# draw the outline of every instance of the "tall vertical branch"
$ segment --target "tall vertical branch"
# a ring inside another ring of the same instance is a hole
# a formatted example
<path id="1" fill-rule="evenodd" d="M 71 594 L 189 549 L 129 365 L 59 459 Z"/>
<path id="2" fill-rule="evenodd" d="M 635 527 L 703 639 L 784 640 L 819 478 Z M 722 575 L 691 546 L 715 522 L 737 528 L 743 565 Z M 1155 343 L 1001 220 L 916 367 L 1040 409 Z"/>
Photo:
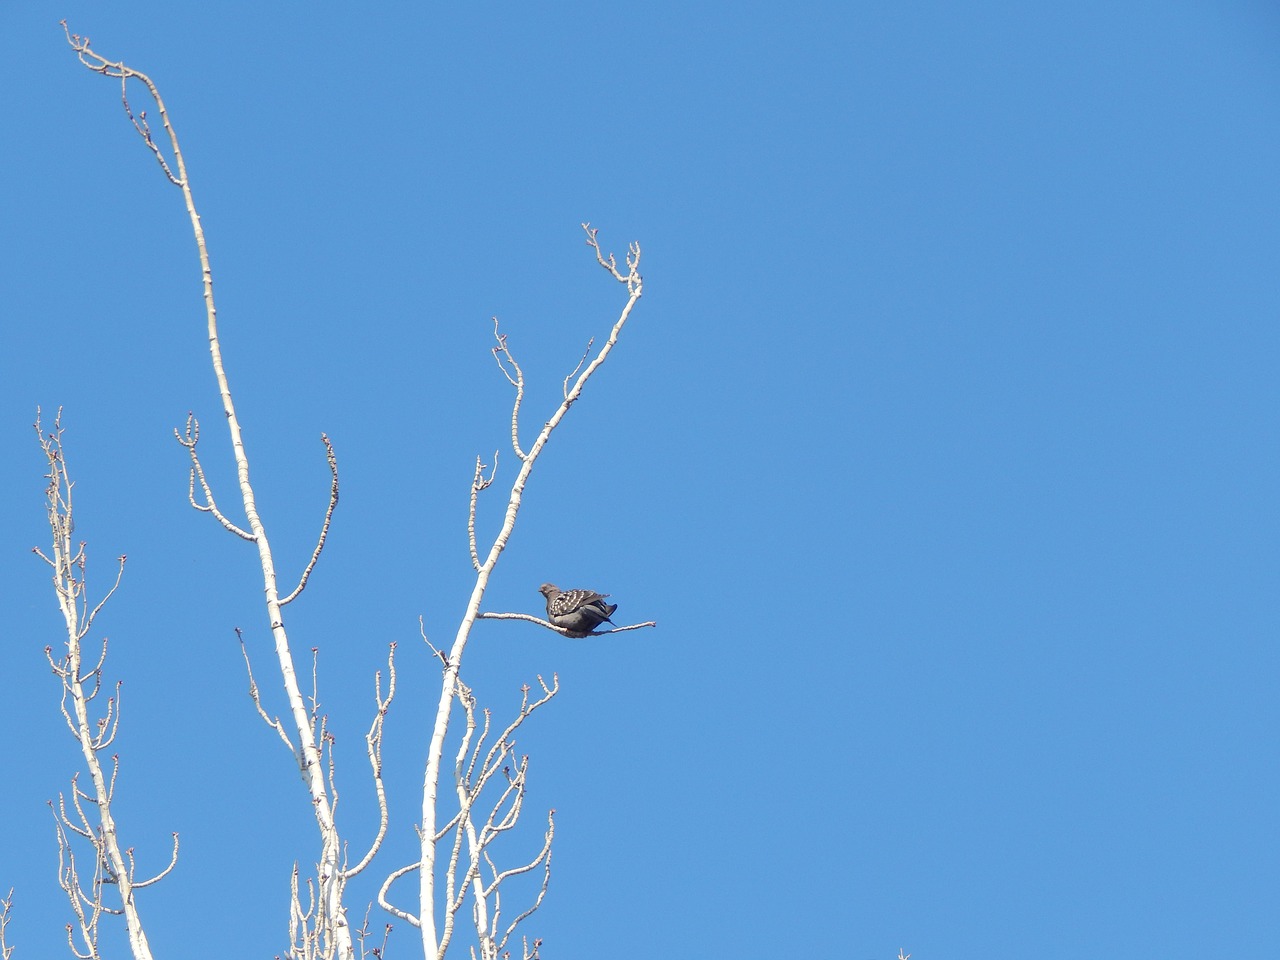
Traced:
<path id="1" fill-rule="evenodd" d="M 476 580 L 445 665 L 443 681 L 425 767 L 420 841 L 418 922 L 426 958 L 442 958 L 448 942 L 443 942 L 437 924 L 437 911 L 448 907 L 438 901 L 435 875 L 439 837 L 437 825 L 437 803 L 442 755 L 453 703 L 457 695 L 462 658 L 493 571 L 511 535 L 520 509 L 524 490 L 539 455 L 594 373 L 607 360 L 644 289 L 639 267 L 641 252 L 638 244 L 632 243 L 625 258 L 626 272 L 620 270 L 613 255 L 605 255 L 598 244 L 597 231 L 584 222 L 583 229 L 600 265 L 627 289 L 628 298 L 604 345 L 564 394 L 564 399 L 526 453 L 518 443 L 518 409 L 523 397 L 523 375 L 509 353 L 505 337 L 494 330 L 499 343 L 494 353 L 504 374 L 517 389 L 512 418 L 513 445 L 522 464 L 509 493 L 503 524 L 483 561 L 478 566 Z M 514 374 L 501 365 L 509 358 Z"/>
<path id="2" fill-rule="evenodd" d="M 152 956 L 133 891 L 158 881 L 175 866 L 179 843 L 176 833 L 170 865 L 157 876 L 143 881 L 136 878 L 132 850 L 121 850 L 112 804 L 119 762 L 115 757 L 110 776 L 104 770 L 100 754 L 114 743 L 120 718 L 119 683 L 99 717 L 91 717 L 91 705 L 101 691 L 101 673 L 108 646 L 105 638 L 97 658 L 85 664 L 83 644 L 101 610 L 120 586 L 126 559 L 120 556 L 114 584 L 94 606 L 90 607 L 86 583 L 87 556 L 84 542 L 73 544 L 73 484 L 64 458 L 60 412 L 52 432 L 45 434 L 39 415 L 34 427 L 48 465 L 46 503 L 52 542 L 50 555 L 38 548 L 33 551 L 51 567 L 54 587 L 66 629 L 65 653 L 55 658 L 52 646 L 45 649 L 49 664 L 62 685 L 62 713 L 81 750 L 92 784 L 92 794 L 80 790 L 77 774 L 71 782 L 72 815 L 61 795 L 55 817 L 60 856 L 59 881 L 77 918 L 81 943 L 73 941 L 73 927 L 68 927 L 69 945 L 78 958 L 97 958 L 98 923 L 104 912 L 124 914 L 134 960 L 149 960 Z M 93 853 L 92 879 L 87 889 L 78 870 L 71 837 L 78 836 L 89 843 Z M 122 906 L 113 909 L 104 903 L 104 886 L 116 887 Z"/>
<path id="3" fill-rule="evenodd" d="M 171 183 L 181 190 L 198 251 L 211 360 L 230 435 L 248 532 L 257 547 L 263 580 L 267 616 L 294 727 L 299 737 L 294 757 L 309 792 L 321 842 L 318 877 L 320 901 L 314 915 L 332 927 L 319 938 L 341 960 L 355 958 L 352 937 L 342 898 L 342 843 L 335 820 L 316 735 L 299 684 L 281 609 L 275 562 L 267 533 L 258 511 L 241 424 L 236 411 L 223 358 L 218 328 L 210 257 L 179 140 L 157 86 L 150 77 L 119 62 L 112 62 L 91 50 L 89 39 L 72 34 L 63 20 L 67 40 L 83 65 L 92 71 L 120 81 L 122 102 L 127 116 Z M 135 113 L 128 99 L 128 84 L 134 79 L 144 86 L 159 115 L 173 159 L 168 158 L 154 138 L 145 110 Z M 187 446 L 195 459 L 195 440 Z M 336 503 L 336 466 L 335 487 L 330 504 Z"/>
<path id="4" fill-rule="evenodd" d="M 6 937 L 6 930 L 11 919 L 13 890 L 11 888 L 8 894 L 0 903 L 0 960 L 10 960 L 15 947 L 9 944 Z"/>

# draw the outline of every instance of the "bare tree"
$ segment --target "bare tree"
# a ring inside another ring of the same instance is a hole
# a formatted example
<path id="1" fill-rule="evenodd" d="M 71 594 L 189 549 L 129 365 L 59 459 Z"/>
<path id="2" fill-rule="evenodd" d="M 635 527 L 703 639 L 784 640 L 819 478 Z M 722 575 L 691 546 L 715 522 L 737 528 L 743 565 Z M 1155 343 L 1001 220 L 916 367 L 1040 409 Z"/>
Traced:
<path id="1" fill-rule="evenodd" d="M 327 437 L 323 437 L 333 478 L 329 503 L 315 550 L 296 586 L 282 598 L 277 582 L 276 563 L 250 478 L 250 465 L 223 358 L 219 336 L 210 257 L 179 140 L 160 93 L 150 77 L 119 62 L 111 62 L 91 49 L 89 40 L 72 34 L 62 21 L 70 45 L 86 68 L 120 81 L 122 105 L 133 126 L 153 154 L 169 181 L 180 189 L 192 227 L 201 266 L 209 348 L 232 445 L 247 530 L 231 520 L 219 508 L 198 457 L 199 423 L 189 415 L 185 434 L 174 433 L 189 452 L 192 463 L 190 498 L 193 506 L 212 515 L 229 532 L 256 545 L 263 580 L 265 603 L 281 679 L 289 707 L 291 736 L 278 718 L 268 718 L 255 694 L 257 709 L 289 748 L 309 792 L 321 846 L 316 879 L 316 905 L 309 912 L 294 904 L 309 930 L 299 936 L 317 956 L 332 956 L 347 960 L 354 957 L 354 946 L 342 896 L 349 875 L 343 862 L 343 844 L 333 812 L 332 783 L 326 776 L 323 720 L 308 708 L 301 690 L 281 608 L 301 594 L 323 548 L 338 496 L 337 462 Z M 167 157 L 153 136 L 146 109 L 135 114 L 129 100 L 129 80 L 140 82 L 153 102 L 167 136 L 171 157 Z M 195 483 L 199 480 L 203 502 L 195 498 Z M 379 833 L 370 857 L 384 834 Z"/>
<path id="2" fill-rule="evenodd" d="M 447 652 L 432 647 L 443 667 L 436 718 L 425 750 L 418 860 L 387 874 L 377 897 L 382 908 L 419 929 L 424 959 L 443 958 L 456 940 L 457 916 L 468 903 L 476 940 L 470 955 L 486 960 L 505 957 L 521 923 L 540 907 L 548 890 L 555 811 L 549 811 L 541 844 L 510 866 L 500 865 L 498 847 L 520 821 L 526 794 L 528 757 L 517 755 L 515 735 L 530 716 L 556 696 L 559 679 L 525 687 L 517 715 L 499 731 L 461 676 L 463 657 L 477 619 L 525 619 L 569 636 L 568 631 L 529 614 L 481 611 L 485 590 L 513 531 L 531 473 L 548 440 L 613 349 L 643 292 L 639 244 L 631 244 L 622 267 L 600 247 L 595 229 L 582 224 L 597 263 L 626 291 L 626 299 L 604 344 L 593 354 L 594 338 L 563 385 L 563 400 L 526 450 L 519 436 L 525 377 L 495 319 L 493 356 L 515 392 L 510 425 L 512 447 L 519 466 L 508 495 L 501 529 L 482 556 L 475 535 L 479 495 L 493 484 L 497 471 L 477 459 L 470 492 L 468 531 L 475 580 L 466 609 Z M 323 552 L 339 498 L 338 462 L 331 441 L 321 434 L 333 481 L 316 544 L 295 586 L 286 594 L 279 588 L 276 563 L 250 478 L 250 463 L 219 340 L 210 257 L 178 136 L 156 85 L 147 75 L 92 51 L 88 38 L 73 34 L 63 21 L 67 40 L 82 64 L 94 72 L 119 81 L 124 112 L 170 182 L 181 191 L 199 256 L 210 354 L 236 465 L 243 520 L 232 519 L 219 505 L 199 455 L 200 426 L 193 414 L 175 434 L 190 458 L 189 501 L 233 535 L 256 546 L 279 675 L 288 706 L 288 719 L 270 715 L 262 703 L 247 645 L 240 638 L 254 707 L 291 753 L 310 798 L 319 841 L 316 874 L 304 881 L 296 865 L 291 879 L 290 957 L 300 960 L 381 956 L 386 944 L 372 946 L 367 912 L 359 929 L 350 924 L 345 896 L 348 881 L 371 864 L 387 836 L 388 804 L 382 773 L 382 727 L 396 691 L 395 644 L 389 650 L 385 691 L 380 673 L 375 678 L 375 714 L 365 740 L 380 817 L 364 856 L 351 865 L 335 813 L 338 798 L 333 740 L 319 706 L 317 655 L 313 651 L 311 696 L 304 695 L 281 610 L 301 595 Z M 151 957 L 131 892 L 160 878 L 134 880 L 132 853 L 119 850 L 109 806 L 115 773 L 105 779 L 96 755 L 113 741 L 119 700 L 108 700 L 107 716 L 94 730 L 84 709 L 97 693 L 101 664 L 85 673 L 78 649 L 100 607 L 83 607 L 83 551 L 70 553 L 70 483 L 61 459 L 60 427 L 42 442 L 51 465 L 50 520 L 54 542 L 55 577 L 68 624 L 68 658 L 51 662 L 64 684 L 64 715 L 80 739 L 96 786 L 92 798 L 73 787 L 74 819 L 60 803 L 58 832 L 67 892 L 81 927 L 78 957 L 97 957 L 96 940 L 103 884 L 118 884 L 135 957 Z M 441 778 L 450 722 L 456 709 L 466 721 L 454 755 L 451 813 L 442 811 Z M 72 857 L 68 831 L 93 843 L 96 864 L 90 890 L 83 890 Z M 416 872 L 419 880 L 416 909 L 399 909 L 388 899 L 393 881 Z M 160 122 L 164 138 L 155 138 L 146 110 L 132 109 L 129 81 L 141 83 Z M 512 880 L 537 877 L 527 902 L 514 912 L 502 902 Z M 536 959 L 541 941 L 521 935 L 524 960 Z M 81 806 L 91 801 L 101 824 L 95 828 Z M 7 899 L 0 917 L 0 949 L 9 912 Z M 651 621 L 598 632 L 608 633 L 654 626 Z"/>
<path id="3" fill-rule="evenodd" d="M 8 894 L 0 903 L 0 960 L 10 960 L 15 947 L 8 944 L 6 937 L 7 928 L 11 918 L 13 891 L 11 888 Z"/>
<path id="4" fill-rule="evenodd" d="M 52 551 L 34 550 L 52 569 L 54 588 L 66 626 L 65 652 L 55 658 L 52 647 L 45 647 L 46 656 L 62 687 L 61 712 L 66 725 L 80 747 L 92 782 L 91 793 L 80 788 L 77 775 L 71 779 L 71 808 L 61 793 L 54 813 L 59 850 L 59 879 L 77 922 L 66 926 L 71 951 L 82 960 L 98 959 L 99 922 L 104 914 L 124 914 L 130 946 L 135 960 L 149 960 L 152 956 L 133 893 L 159 881 L 177 864 L 178 835 L 174 833 L 171 861 L 160 873 L 147 879 L 136 878 L 133 848 L 122 850 L 111 806 L 119 771 L 118 755 L 111 756 L 111 773 L 106 772 L 100 755 L 113 745 L 120 725 L 120 682 L 97 719 L 90 717 L 91 706 L 102 691 L 102 671 L 109 645 L 104 636 L 96 660 L 86 661 L 83 646 L 99 613 L 121 585 L 126 557 L 120 556 L 114 582 L 98 602 L 89 606 L 86 543 L 73 544 L 73 488 L 62 445 L 63 430 L 59 414 L 51 432 L 46 434 L 38 416 L 35 428 L 48 465 L 46 496 L 47 515 L 52 537 Z M 92 851 L 91 867 L 85 872 L 71 838 L 80 837 Z M 120 907 L 109 906 L 103 895 L 111 885 L 118 891 Z M 9 903 L 6 899 L 0 923 L 0 940 L 8 919 Z"/>

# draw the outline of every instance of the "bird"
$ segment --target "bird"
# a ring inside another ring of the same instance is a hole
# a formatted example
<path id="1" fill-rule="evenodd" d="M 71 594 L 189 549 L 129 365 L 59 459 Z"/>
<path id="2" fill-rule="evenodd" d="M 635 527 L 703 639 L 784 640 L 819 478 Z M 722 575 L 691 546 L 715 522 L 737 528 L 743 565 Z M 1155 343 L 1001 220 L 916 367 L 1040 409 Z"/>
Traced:
<path id="1" fill-rule="evenodd" d="M 590 635 L 602 622 L 612 623 L 611 617 L 618 605 L 604 602 L 607 595 L 584 589 L 562 591 L 552 583 L 544 583 L 539 589 L 546 599 L 547 617 L 552 624 L 578 636 Z"/>

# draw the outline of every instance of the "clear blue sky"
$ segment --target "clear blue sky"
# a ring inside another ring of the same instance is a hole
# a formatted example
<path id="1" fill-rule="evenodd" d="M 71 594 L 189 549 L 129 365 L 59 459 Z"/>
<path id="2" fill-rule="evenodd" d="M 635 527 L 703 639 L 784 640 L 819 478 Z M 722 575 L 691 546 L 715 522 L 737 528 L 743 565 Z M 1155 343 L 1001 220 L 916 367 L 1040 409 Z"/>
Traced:
<path id="1" fill-rule="evenodd" d="M 577 224 L 590 219 L 612 250 L 641 241 L 647 292 L 617 351 L 548 448 L 485 606 L 537 612 L 543 580 L 610 591 L 626 621 L 655 618 L 660 629 L 573 643 L 518 622 L 481 624 L 464 670 L 500 716 L 533 674 L 558 671 L 565 691 L 520 742 L 533 763 L 530 809 L 559 811 L 553 888 L 532 926 L 552 958 L 892 957 L 901 945 L 917 959 L 1280 956 L 1279 626 L 1280 13 L 1260 2 L 460 4 L 67 3 L 1 8 L 0 192 L 0 593 L 6 620 L 0 651 L 0 888 L 17 887 L 16 958 L 59 955 L 68 911 L 57 890 L 50 799 L 78 766 L 42 651 L 62 628 L 35 544 L 44 542 L 41 457 L 30 430 L 36 406 L 64 406 L 83 534 L 100 585 L 120 552 L 130 556 L 124 591 L 100 623 L 113 642 L 108 674 L 126 679 L 118 820 L 145 865 L 164 862 L 172 829 L 183 835 L 180 868 L 141 902 L 158 956 L 271 956 L 285 949 L 288 866 L 316 855 L 306 796 L 282 747 L 251 710 L 233 626 L 244 627 L 266 678 L 268 639 L 253 551 L 187 507 L 185 456 L 170 434 L 192 408 L 204 421 L 213 479 L 230 505 L 233 475 L 205 345 L 197 263 L 182 203 L 126 123 L 114 83 L 86 72 L 63 43 L 58 18 L 159 81 L 183 140 L 214 260 L 225 346 L 266 519 L 286 581 L 305 564 L 327 494 L 321 430 L 333 436 L 345 483 L 329 549 L 289 625 L 301 653 L 315 645 L 344 775 L 341 817 L 356 846 L 367 842 L 370 801 L 362 742 L 387 641 L 400 641 L 402 695 L 387 725 L 393 840 L 377 876 L 411 859 L 423 754 L 439 676 L 416 632 L 451 638 L 471 583 L 464 524 L 471 463 L 507 445 L 509 390 L 489 357 L 489 316 L 500 315 L 528 375 L 527 430 L 543 422 L 588 337 L 605 333 L 622 299 L 590 259 Z M 483 502 L 481 530 L 497 529 L 500 498 Z M 418 952 L 406 927 L 391 957 Z"/>

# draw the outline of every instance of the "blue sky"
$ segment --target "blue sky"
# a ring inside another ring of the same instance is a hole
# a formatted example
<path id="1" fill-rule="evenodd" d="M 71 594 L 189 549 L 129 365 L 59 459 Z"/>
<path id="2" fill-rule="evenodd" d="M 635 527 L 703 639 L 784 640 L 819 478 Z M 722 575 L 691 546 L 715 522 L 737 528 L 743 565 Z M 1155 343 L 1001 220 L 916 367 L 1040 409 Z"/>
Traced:
<path id="1" fill-rule="evenodd" d="M 1274 955 L 1280 946 L 1277 551 L 1280 168 L 1280 14 L 1263 2 L 871 4 L 428 5 L 98 4 L 72 0 L 0 9 L 1 119 L 0 349 L 1 648 L 0 888 L 16 887 L 18 957 L 56 954 L 69 913 L 54 882 L 56 849 L 46 803 L 78 768 L 42 649 L 61 640 L 56 603 L 31 546 L 46 542 L 34 409 L 63 407 L 79 517 L 99 585 L 127 552 L 126 585 L 99 625 L 113 639 L 108 675 L 126 680 L 117 818 L 143 863 L 163 864 L 173 829 L 183 836 L 179 869 L 141 901 L 158 956 L 271 956 L 285 949 L 288 867 L 316 856 L 306 797 L 283 749 L 251 709 L 233 627 L 245 629 L 265 690 L 269 644 L 253 550 L 187 507 L 185 455 L 171 434 L 191 409 L 206 423 L 206 461 L 226 503 L 235 481 L 206 352 L 197 263 L 182 204 L 126 123 L 114 83 L 86 72 L 63 43 L 58 18 L 159 82 L 182 139 L 213 256 L 224 342 L 263 511 L 286 581 L 305 565 L 328 491 L 320 431 L 334 438 L 344 487 L 328 550 L 289 623 L 297 649 L 319 648 L 322 695 L 338 737 L 344 827 L 361 847 L 371 809 L 362 743 L 387 642 L 400 642 L 402 691 L 386 728 L 393 839 L 373 873 L 408 862 L 437 673 L 416 632 L 449 639 L 467 600 L 466 497 L 474 457 L 506 446 L 510 396 L 489 355 L 490 316 L 499 315 L 529 379 L 526 434 L 548 417 L 588 337 L 605 334 L 623 299 L 591 260 L 577 224 L 590 219 L 611 250 L 641 242 L 647 291 L 617 350 L 547 448 L 485 608 L 538 612 L 543 580 L 610 591 L 624 620 L 657 619 L 659 629 L 573 643 L 519 622 L 480 625 L 463 671 L 500 717 L 534 674 L 558 672 L 564 689 L 520 741 L 532 762 L 531 810 L 558 810 L 552 892 L 532 925 L 550 957 L 783 957 L 917 958 Z M 501 500 L 481 504 L 481 532 L 498 529 Z M 392 957 L 417 952 L 403 926 Z"/>

